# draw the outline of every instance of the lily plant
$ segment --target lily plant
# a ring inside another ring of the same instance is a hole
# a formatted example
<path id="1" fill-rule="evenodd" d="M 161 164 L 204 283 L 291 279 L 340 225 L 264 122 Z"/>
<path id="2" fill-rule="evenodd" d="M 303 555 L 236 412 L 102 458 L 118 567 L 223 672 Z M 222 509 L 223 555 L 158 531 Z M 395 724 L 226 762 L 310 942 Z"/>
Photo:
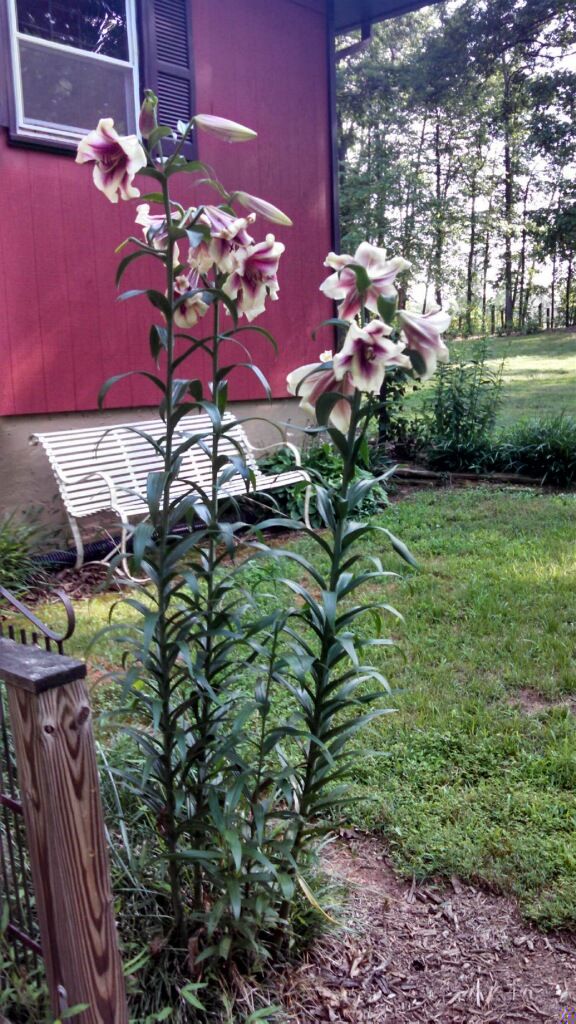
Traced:
<path id="1" fill-rule="evenodd" d="M 206 131 L 229 143 L 250 142 L 255 131 L 215 115 L 197 115 L 176 130 L 157 124 L 157 98 L 148 90 L 140 116 L 140 137 L 118 135 L 108 117 L 79 144 L 77 162 L 92 165 L 95 186 L 112 202 L 140 200 L 135 217 L 137 232 L 121 245 L 117 282 L 141 259 L 163 269 L 163 287 L 128 290 L 119 299 L 148 302 L 154 315 L 149 335 L 151 369 L 137 370 L 158 389 L 162 435 L 146 437 L 159 462 L 147 481 L 147 516 L 132 532 L 133 559 L 150 581 L 136 586 L 125 600 L 138 619 L 116 628 L 122 651 L 122 681 L 128 730 L 142 752 L 137 771 L 123 771 L 124 785 L 142 801 L 166 875 L 167 944 L 182 950 L 193 973 L 203 961 L 237 955 L 266 958 L 274 945 L 289 938 L 292 907 L 299 891 L 314 903 L 307 871 L 315 839 L 342 799 L 353 753 L 351 741 L 363 724 L 388 711 L 381 703 L 389 683 L 365 654 L 388 647 L 383 615 L 400 613 L 380 599 L 361 600 L 361 589 L 394 576 L 370 551 L 370 536 L 382 532 L 405 561 L 414 562 L 406 547 L 380 522 L 359 522 L 355 514 L 364 497 L 382 479 L 355 475 L 366 455 L 368 434 L 386 375 L 391 369 L 426 377 L 448 353 L 441 337 L 449 319 L 438 310 L 423 316 L 396 309 L 396 279 L 409 265 L 366 242 L 352 256 L 330 253 L 325 261 L 332 274 L 319 287 L 339 304 L 339 316 L 326 323 L 346 331 L 343 346 L 289 373 L 288 388 L 315 421 L 308 430 L 329 436 L 341 458 L 343 476 L 335 488 L 314 480 L 315 501 L 323 529 L 315 530 L 276 514 L 249 531 L 226 485 L 239 476 L 249 496 L 255 483 L 227 419 L 229 379 L 238 367 L 252 371 L 269 394 L 264 373 L 251 361 L 244 338 L 251 331 L 275 344 L 266 330 L 253 323 L 279 295 L 278 271 L 285 244 L 268 231 L 256 240 L 258 220 L 288 228 L 292 220 L 271 202 L 243 191 L 226 191 L 209 167 L 184 155 L 185 144 L 194 132 Z M 245 582 L 246 553 L 284 565 L 285 601 L 263 608 Z M 319 556 L 318 564 L 291 548 L 267 547 L 260 531 L 289 526 L 309 534 Z M 183 478 L 186 455 L 197 446 L 211 455 L 211 479 L 203 484 Z M 215 203 L 175 201 L 170 188 L 175 174 L 185 174 L 192 197 L 198 188 L 214 188 Z M 186 373 L 200 353 L 210 364 L 210 386 Z M 141 196 L 135 176 L 148 179 L 152 189 Z M 194 413 L 203 413 L 211 427 L 194 427 Z M 102 401 L 118 377 L 103 384 Z M 296 565 L 298 580 L 287 569 Z"/>

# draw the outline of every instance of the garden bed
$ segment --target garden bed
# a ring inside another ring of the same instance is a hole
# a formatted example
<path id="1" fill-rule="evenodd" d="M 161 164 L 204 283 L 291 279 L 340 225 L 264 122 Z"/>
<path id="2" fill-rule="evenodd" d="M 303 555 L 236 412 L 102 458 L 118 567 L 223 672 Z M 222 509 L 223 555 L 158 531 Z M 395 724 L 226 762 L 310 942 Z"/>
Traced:
<path id="1" fill-rule="evenodd" d="M 309 1024 L 324 1021 L 376 1024 L 432 1024 L 470 1024 L 475 1021 L 493 1024 L 559 1023 L 565 1009 L 576 1001 L 576 939 L 562 932 L 542 934 L 522 920 L 513 902 L 453 878 L 449 883 L 432 880 L 424 884 L 397 878 L 379 838 L 353 832 L 329 846 L 325 855 L 325 867 L 334 878 L 350 887 L 349 901 L 342 913 L 347 928 L 320 939 L 295 969 L 278 977 L 279 992 L 292 1024 Z"/>

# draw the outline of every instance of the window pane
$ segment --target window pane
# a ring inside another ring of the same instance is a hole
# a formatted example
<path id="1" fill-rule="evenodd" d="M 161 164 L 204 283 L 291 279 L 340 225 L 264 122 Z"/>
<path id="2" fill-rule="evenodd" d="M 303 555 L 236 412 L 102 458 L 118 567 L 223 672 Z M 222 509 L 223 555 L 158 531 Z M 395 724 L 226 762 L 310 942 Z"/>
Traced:
<path id="1" fill-rule="evenodd" d="M 28 35 L 123 60 L 129 60 L 126 9 L 126 0 L 83 0 L 75 3 L 68 0 L 17 0 L 18 28 L 20 32 Z"/>
<path id="2" fill-rule="evenodd" d="M 31 41 L 20 40 L 20 46 L 23 98 L 24 124 L 43 122 L 84 131 L 94 128 L 100 117 L 114 117 L 116 129 L 122 134 L 131 133 L 135 131 L 135 109 L 132 74 L 131 68 L 126 68 L 93 58 L 41 46 Z"/>

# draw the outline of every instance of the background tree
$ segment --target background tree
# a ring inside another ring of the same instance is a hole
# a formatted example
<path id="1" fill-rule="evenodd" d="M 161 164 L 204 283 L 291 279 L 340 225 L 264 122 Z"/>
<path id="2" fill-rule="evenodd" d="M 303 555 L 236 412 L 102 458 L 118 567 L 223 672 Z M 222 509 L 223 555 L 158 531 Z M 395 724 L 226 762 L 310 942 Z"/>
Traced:
<path id="1" fill-rule="evenodd" d="M 345 46 L 339 68 L 340 164 L 344 247 L 350 252 L 362 236 L 405 256 L 413 262 L 404 295 L 421 305 L 448 304 L 459 314 L 453 321 L 469 334 L 487 328 L 489 304 L 502 303 L 502 324 L 507 331 L 524 326 L 545 280 L 556 298 L 560 280 L 572 284 L 571 263 L 543 241 L 548 222 L 542 211 L 554 211 L 571 186 L 569 167 L 575 151 L 574 105 L 575 75 L 567 69 L 567 58 L 576 40 L 576 13 L 568 1 L 528 0 L 522 5 L 510 5 L 509 0 L 465 0 L 457 6 L 438 5 L 377 26 L 369 47 L 360 51 Z"/>

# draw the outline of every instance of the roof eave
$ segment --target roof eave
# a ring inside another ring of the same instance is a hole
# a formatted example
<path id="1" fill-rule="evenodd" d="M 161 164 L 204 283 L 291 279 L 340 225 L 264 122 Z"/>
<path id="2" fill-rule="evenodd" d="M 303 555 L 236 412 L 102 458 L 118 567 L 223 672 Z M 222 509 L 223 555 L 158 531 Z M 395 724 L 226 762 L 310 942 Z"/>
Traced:
<path id="1" fill-rule="evenodd" d="M 439 0 L 334 0 L 334 25 L 336 33 L 343 33 L 374 22 L 398 16 L 438 1 Z"/>

